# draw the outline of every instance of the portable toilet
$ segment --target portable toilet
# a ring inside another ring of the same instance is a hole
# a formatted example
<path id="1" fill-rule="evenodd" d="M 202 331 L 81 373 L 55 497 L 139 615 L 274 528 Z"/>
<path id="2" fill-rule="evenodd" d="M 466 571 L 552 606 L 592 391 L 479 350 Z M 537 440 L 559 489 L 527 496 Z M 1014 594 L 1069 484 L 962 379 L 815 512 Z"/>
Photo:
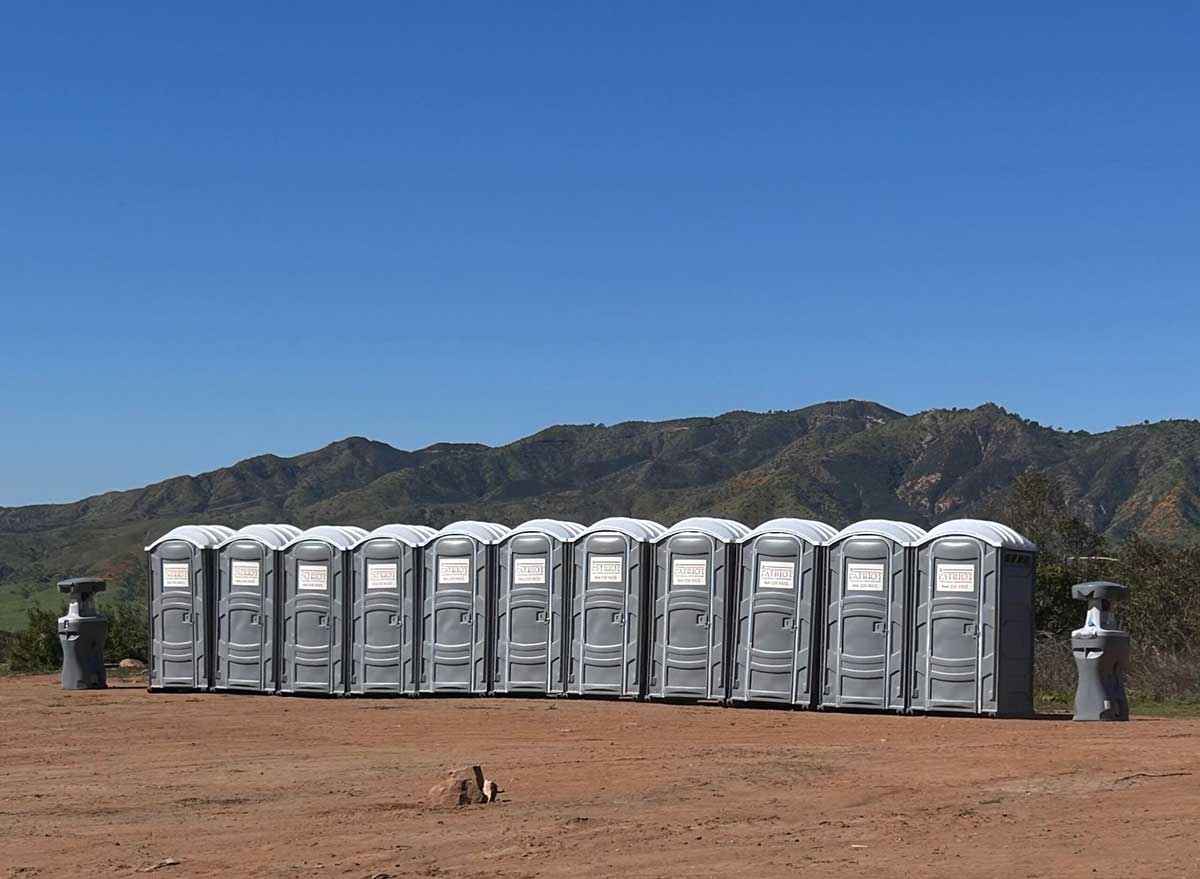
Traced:
<path id="1" fill-rule="evenodd" d="M 215 547 L 233 533 L 232 529 L 217 525 L 188 525 L 172 529 L 146 547 L 149 621 L 148 636 L 148 688 L 152 690 L 169 689 L 207 689 L 212 678 L 211 624 Z"/>
<path id="2" fill-rule="evenodd" d="M 564 689 L 564 612 L 572 541 L 585 530 L 580 523 L 550 519 L 534 519 L 517 526 L 506 534 L 497 546 L 493 655 L 495 675 L 492 688 L 495 693 L 561 694 Z"/>
<path id="3" fill-rule="evenodd" d="M 281 564 L 280 551 L 285 544 L 301 532 L 296 526 L 279 524 L 257 524 L 239 529 L 217 546 L 216 615 L 216 661 L 212 689 L 260 692 L 274 692 L 277 686 L 276 643 L 276 605 Z"/>
<path id="4" fill-rule="evenodd" d="M 905 711 L 906 706 L 909 632 L 908 620 L 910 581 L 915 546 L 925 535 L 924 529 L 905 523 L 878 519 L 856 522 L 836 534 L 826 543 L 824 651 L 820 707 Z"/>
<path id="5" fill-rule="evenodd" d="M 661 534 L 656 541 L 649 674 L 646 695 L 650 698 L 708 700 L 723 700 L 728 693 L 726 650 L 729 640 L 729 609 L 736 577 L 738 541 L 750 531 L 744 524 L 725 519 L 699 517 L 682 520 Z"/>
<path id="6" fill-rule="evenodd" d="M 1009 527 L 988 520 L 958 519 L 934 527 L 918 545 L 914 602 L 910 710 L 924 712 L 958 712 L 1016 717 L 1033 715 L 1034 599 L 1036 545 Z"/>
<path id="7" fill-rule="evenodd" d="M 653 542 L 667 530 L 655 521 L 622 517 L 602 518 L 575 538 L 568 601 L 568 653 L 566 693 L 576 695 L 592 695 L 637 698 L 643 693 L 646 641 L 643 633 L 646 617 L 644 611 L 653 569 Z"/>
<path id="8" fill-rule="evenodd" d="M 740 571 L 737 585 L 730 701 L 742 703 L 776 703 L 811 708 L 820 664 L 817 648 L 820 601 L 818 593 L 824 544 L 836 535 L 836 529 L 822 522 L 782 517 L 761 524 L 740 540 Z"/>
<path id="9" fill-rule="evenodd" d="M 279 692 L 286 694 L 309 694 L 334 695 L 346 692 L 347 606 L 350 576 L 350 548 L 368 533 L 359 527 L 325 525 L 308 529 L 295 536 L 282 548 L 283 572 L 281 595 L 281 632 L 282 664 L 279 670 Z"/>
<path id="10" fill-rule="evenodd" d="M 446 526 L 431 537 L 422 552 L 421 615 L 421 658 L 418 686 L 419 693 L 460 693 L 483 694 L 489 692 L 492 684 L 490 647 L 493 629 L 493 605 L 492 596 L 495 549 L 510 529 L 494 522 L 459 521 Z"/>
<path id="11" fill-rule="evenodd" d="M 420 549 L 437 532 L 426 526 L 390 524 L 379 527 L 364 536 L 351 548 L 351 581 L 349 693 L 357 695 L 411 695 L 416 693 L 418 650 L 417 625 Z"/>

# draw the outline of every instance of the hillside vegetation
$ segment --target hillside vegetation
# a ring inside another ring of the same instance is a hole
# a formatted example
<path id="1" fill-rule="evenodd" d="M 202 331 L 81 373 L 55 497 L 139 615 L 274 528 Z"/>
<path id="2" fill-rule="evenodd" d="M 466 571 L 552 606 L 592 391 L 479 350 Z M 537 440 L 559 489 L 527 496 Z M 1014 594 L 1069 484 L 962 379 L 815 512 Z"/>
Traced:
<path id="1" fill-rule="evenodd" d="M 689 515 L 726 516 L 752 525 L 775 516 L 811 517 L 839 526 L 866 517 L 898 518 L 924 526 L 960 516 L 996 517 L 1028 533 L 1040 546 L 1039 626 L 1053 646 L 1080 616 L 1066 592 L 1071 582 L 1097 574 L 1145 586 L 1128 611 L 1143 648 L 1153 647 L 1163 661 L 1178 664 L 1171 687 L 1200 692 L 1185 656 L 1200 637 L 1200 606 L 1196 601 L 1200 556 L 1200 421 L 1173 421 L 1124 427 L 1098 434 L 1053 430 L 989 404 L 968 410 L 932 410 L 909 416 L 870 402 L 843 400 L 786 412 L 733 412 L 714 418 L 552 427 L 508 445 L 440 444 L 412 452 L 355 436 L 291 459 L 265 455 L 197 476 L 181 476 L 139 489 L 102 494 L 69 504 L 0 508 L 0 629 L 18 630 L 27 625 L 29 607 L 56 611 L 61 603 L 52 586 L 61 577 L 94 574 L 118 583 L 109 605 L 138 600 L 143 544 L 172 527 L 189 522 L 214 522 L 235 527 L 260 521 L 284 521 L 303 527 L 329 522 L 371 527 L 392 521 L 440 525 L 459 518 L 480 518 L 512 524 L 541 515 L 590 522 L 607 515 L 631 515 L 669 523 Z M 1107 570 L 1086 570 L 1068 557 L 1115 553 L 1123 561 Z M 1043 670 L 1062 665 L 1061 650 L 1041 657 Z"/>

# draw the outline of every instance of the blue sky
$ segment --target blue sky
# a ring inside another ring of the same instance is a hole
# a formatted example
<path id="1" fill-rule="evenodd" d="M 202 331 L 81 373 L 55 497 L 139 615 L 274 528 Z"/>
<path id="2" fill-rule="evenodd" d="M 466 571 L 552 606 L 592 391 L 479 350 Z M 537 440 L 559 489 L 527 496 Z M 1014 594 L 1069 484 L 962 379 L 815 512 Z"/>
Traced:
<path id="1" fill-rule="evenodd" d="M 552 423 L 655 419 L 863 397 L 906 411 L 993 401 L 1047 424 L 1087 429 L 1198 413 L 1200 305 L 1200 8 L 1196 4 L 728 3 L 367 3 L 45 4 L 9 5 L 0 18 L 0 506 L 62 500 L 216 467 L 264 451 L 291 455 L 355 433 L 411 448 L 442 440 L 503 443 Z"/>

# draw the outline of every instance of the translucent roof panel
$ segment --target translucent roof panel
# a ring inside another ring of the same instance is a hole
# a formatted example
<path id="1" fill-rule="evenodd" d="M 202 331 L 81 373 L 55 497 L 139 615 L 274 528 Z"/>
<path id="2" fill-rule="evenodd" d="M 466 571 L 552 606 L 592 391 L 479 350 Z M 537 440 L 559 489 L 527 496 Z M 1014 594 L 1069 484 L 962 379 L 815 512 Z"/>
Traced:
<path id="1" fill-rule="evenodd" d="M 724 542 L 736 542 L 749 533 L 750 529 L 742 523 L 728 519 L 704 517 L 693 517 L 682 520 L 669 528 L 658 537 L 659 541 L 681 533 L 692 532 L 702 533 Z"/>
<path id="2" fill-rule="evenodd" d="M 211 548 L 218 545 L 234 533 L 233 529 L 219 525 L 185 525 L 173 529 L 160 537 L 144 548 L 148 552 L 165 541 L 178 540 L 183 540 L 198 548 Z"/>
<path id="3" fill-rule="evenodd" d="M 643 541 L 653 541 L 666 531 L 665 527 L 659 523 L 649 520 L 624 517 L 609 517 L 600 520 L 585 529 L 579 536 L 582 537 L 593 533 L 610 532 L 620 533 L 633 539 Z"/>
<path id="4" fill-rule="evenodd" d="M 935 539 L 950 536 L 967 536 L 975 538 L 995 547 L 1024 551 L 1036 551 L 1037 547 L 1034 543 L 1013 529 L 994 521 L 973 519 L 957 519 L 940 524 L 929 531 L 922 542 L 926 543 Z"/>
<path id="5" fill-rule="evenodd" d="M 437 532 L 429 526 L 400 524 L 388 524 L 379 527 L 364 535 L 355 545 L 356 547 L 375 539 L 393 539 L 411 547 L 418 547 L 429 541 Z"/>
<path id="6" fill-rule="evenodd" d="M 434 540 L 440 537 L 453 535 L 460 536 L 469 536 L 485 544 L 496 544 L 508 534 L 509 529 L 502 524 L 469 520 L 463 520 L 449 524 L 435 533 L 430 540 Z"/>
<path id="7" fill-rule="evenodd" d="M 560 541 L 570 541 L 578 537 L 585 529 L 583 525 L 574 522 L 552 519 L 533 519 L 525 522 L 513 528 L 505 537 L 511 537 L 520 533 L 539 533 L 548 535 Z"/>
<path id="8" fill-rule="evenodd" d="M 222 541 L 218 548 L 237 540 L 254 540 L 271 549 L 280 549 L 290 540 L 302 532 L 295 526 L 287 524 L 255 524 L 241 528 Z"/>
<path id="9" fill-rule="evenodd" d="M 308 529 L 294 536 L 284 547 L 285 549 L 299 542 L 318 540 L 343 550 L 350 549 L 368 533 L 360 527 L 351 526 L 323 525 Z"/>
<path id="10" fill-rule="evenodd" d="M 793 535 L 806 541 L 811 544 L 821 544 L 832 539 L 838 532 L 831 526 L 820 521 L 792 518 L 778 518 L 762 523 L 743 538 L 741 542 L 747 542 L 759 536 L 772 533 Z"/>
<path id="11" fill-rule="evenodd" d="M 902 545 L 913 545 L 921 541 L 926 533 L 922 528 L 908 523 L 891 520 L 879 519 L 868 519 L 851 524 L 837 533 L 825 542 L 832 543 L 844 538 L 859 535 L 870 535 L 881 536 L 894 541 Z"/>

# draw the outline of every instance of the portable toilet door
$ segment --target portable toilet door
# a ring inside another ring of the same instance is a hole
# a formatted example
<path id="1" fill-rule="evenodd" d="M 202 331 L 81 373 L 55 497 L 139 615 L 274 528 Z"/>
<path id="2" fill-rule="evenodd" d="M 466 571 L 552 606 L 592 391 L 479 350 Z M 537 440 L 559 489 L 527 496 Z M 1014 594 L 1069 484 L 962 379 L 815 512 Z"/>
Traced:
<path id="1" fill-rule="evenodd" d="M 767 521 L 741 539 L 733 649 L 734 659 L 729 701 L 741 703 L 775 703 L 811 708 L 817 676 L 816 625 L 820 608 L 817 593 L 823 546 L 837 531 L 823 522 L 786 518 Z"/>
<path id="2" fill-rule="evenodd" d="M 910 524 L 885 520 L 865 520 L 846 527 L 828 541 L 826 557 L 826 612 L 821 707 L 905 711 L 906 705 L 907 648 L 909 635 L 907 613 L 912 548 L 926 532 Z"/>
<path id="3" fill-rule="evenodd" d="M 233 533 L 233 529 L 214 525 L 190 525 L 175 528 L 146 547 L 148 595 L 148 689 L 206 689 L 210 685 L 212 658 L 211 594 L 213 578 L 213 548 Z"/>
<path id="4" fill-rule="evenodd" d="M 727 694 L 728 606 L 737 569 L 737 541 L 750 531 L 746 526 L 731 520 L 700 517 L 683 520 L 664 532 L 655 543 L 654 604 L 648 698 L 707 700 L 723 700 Z"/>
<path id="5" fill-rule="evenodd" d="M 1036 546 L 1008 527 L 984 520 L 959 519 L 932 528 L 918 547 L 914 604 L 915 611 L 910 709 L 914 711 L 1025 716 L 1033 714 L 1034 580 Z"/>
<path id="6" fill-rule="evenodd" d="M 429 540 L 422 554 L 421 664 L 419 670 L 419 693 L 489 693 L 492 684 L 491 655 L 493 600 L 492 595 L 494 548 L 508 532 L 507 527 L 494 523 L 460 520 L 441 529 Z"/>
<path id="7" fill-rule="evenodd" d="M 282 548 L 283 566 L 281 624 L 282 666 L 280 670 L 279 693 L 337 695 L 346 691 L 346 607 L 350 574 L 349 549 L 367 534 L 364 529 L 350 526 L 319 526 L 300 533 Z"/>
<path id="8" fill-rule="evenodd" d="M 216 620 L 216 663 L 213 688 L 217 690 L 235 690 L 257 692 L 274 692 L 277 685 L 275 653 L 277 640 L 275 630 L 279 551 L 286 542 L 301 532 L 292 525 L 265 524 L 247 526 L 233 533 L 217 547 Z"/>
<path id="9" fill-rule="evenodd" d="M 418 640 L 417 609 L 421 546 L 437 533 L 431 527 L 389 523 L 362 537 L 351 550 L 351 592 L 349 693 L 356 695 L 414 695 L 417 689 Z"/>
<path id="10" fill-rule="evenodd" d="M 493 692 L 500 694 L 528 693 L 545 695 L 562 693 L 564 686 L 564 606 L 572 540 L 585 530 L 581 524 L 551 519 L 534 519 L 521 524 L 504 536 L 497 549 L 493 655 L 495 660 Z"/>
<path id="11" fill-rule="evenodd" d="M 596 522 L 575 539 L 567 609 L 568 663 L 566 689 L 568 694 L 636 698 L 643 694 L 645 659 L 644 614 L 653 566 L 653 543 L 666 529 L 657 522 L 624 517 L 611 517 Z"/>

